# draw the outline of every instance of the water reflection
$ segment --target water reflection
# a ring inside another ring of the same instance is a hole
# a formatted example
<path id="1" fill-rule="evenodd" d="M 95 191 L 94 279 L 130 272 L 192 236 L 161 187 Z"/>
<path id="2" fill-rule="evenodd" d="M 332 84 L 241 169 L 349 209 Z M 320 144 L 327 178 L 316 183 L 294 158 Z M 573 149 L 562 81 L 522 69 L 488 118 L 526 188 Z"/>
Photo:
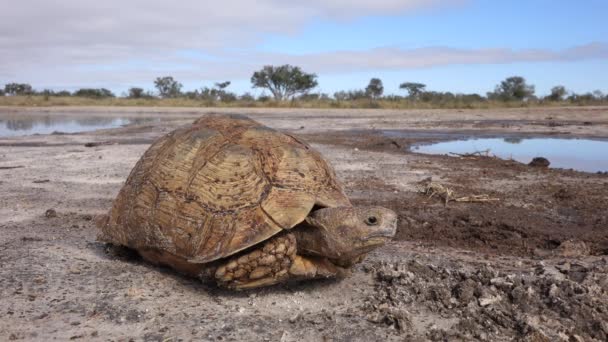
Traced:
<path id="1" fill-rule="evenodd" d="M 608 141 L 576 139 L 540 138 L 523 139 L 503 138 L 505 139 L 491 138 L 489 139 L 475 139 L 447 141 L 429 145 L 421 145 L 413 147 L 416 152 L 430 154 L 443 154 L 454 153 L 463 154 L 489 150 L 489 154 L 505 159 L 513 159 L 523 163 L 528 163 L 535 157 L 541 156 L 547 158 L 551 163 L 550 167 L 572 169 L 589 172 L 608 171 Z"/>
<path id="2" fill-rule="evenodd" d="M 36 116 L 20 115 L 7 118 L 0 118 L 0 137 L 18 136 L 36 134 L 49 134 L 55 132 L 72 133 L 88 131 L 92 131 L 97 129 L 114 128 L 132 124 L 140 124 L 160 121 L 160 118 L 141 117 L 133 118 L 127 117 L 123 118 L 96 116 L 73 117 L 52 115 L 53 116 Z"/>

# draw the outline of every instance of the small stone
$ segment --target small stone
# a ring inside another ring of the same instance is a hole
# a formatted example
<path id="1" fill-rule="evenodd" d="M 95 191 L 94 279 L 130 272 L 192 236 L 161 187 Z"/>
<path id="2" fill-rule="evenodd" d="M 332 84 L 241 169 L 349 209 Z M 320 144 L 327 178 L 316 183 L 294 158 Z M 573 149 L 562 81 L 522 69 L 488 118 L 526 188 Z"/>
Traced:
<path id="1" fill-rule="evenodd" d="M 582 241 L 567 240 L 567 241 L 562 242 L 559 246 L 555 251 L 558 255 L 565 257 L 577 257 L 588 256 L 591 252 L 589 247 Z"/>
<path id="2" fill-rule="evenodd" d="M 550 287 L 548 294 L 550 298 L 551 297 L 553 298 L 557 297 L 558 293 L 559 293 L 559 289 L 556 284 L 552 284 Z"/>
<path id="3" fill-rule="evenodd" d="M 532 159 L 532 161 L 527 165 L 534 167 L 538 167 L 545 168 L 549 167 L 550 163 L 551 162 L 547 159 L 543 157 L 536 157 Z"/>
<path id="4" fill-rule="evenodd" d="M 226 269 L 230 271 L 236 269 L 237 265 L 238 266 L 237 262 L 233 260 L 234 261 L 230 261 L 226 266 Z"/>
<path id="5" fill-rule="evenodd" d="M 47 210 L 46 210 L 45 214 L 44 214 L 46 218 L 53 218 L 57 217 L 57 212 L 53 209 L 49 209 Z"/>
<path id="6" fill-rule="evenodd" d="M 503 278 L 498 277 L 496 278 L 492 278 L 490 281 L 491 284 L 502 290 L 509 290 L 513 287 L 514 283 L 510 282 Z"/>
<path id="7" fill-rule="evenodd" d="M 490 296 L 492 295 L 487 295 L 480 298 L 479 299 L 479 305 L 483 307 L 485 307 L 498 302 L 502 300 L 502 298 L 500 295 Z"/>
<path id="8" fill-rule="evenodd" d="M 301 317 L 300 313 L 296 313 L 296 314 L 290 317 L 289 320 L 290 323 L 296 323 L 299 319 Z"/>

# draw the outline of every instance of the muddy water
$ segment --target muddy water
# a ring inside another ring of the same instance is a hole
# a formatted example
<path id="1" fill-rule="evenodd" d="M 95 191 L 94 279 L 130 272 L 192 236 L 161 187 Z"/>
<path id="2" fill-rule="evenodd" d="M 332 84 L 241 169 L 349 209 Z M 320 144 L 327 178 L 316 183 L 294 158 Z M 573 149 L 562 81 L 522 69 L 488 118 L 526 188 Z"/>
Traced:
<path id="1" fill-rule="evenodd" d="M 83 115 L 82 117 L 66 116 L 59 116 L 55 114 L 51 116 L 30 116 L 26 115 L 14 116 L 0 116 L 0 137 L 22 136 L 36 134 L 50 134 L 54 132 L 71 133 L 91 131 L 99 129 L 115 128 L 133 124 L 138 124 L 150 122 L 160 121 L 160 118 L 144 118 L 116 117 L 93 116 Z"/>
<path id="2" fill-rule="evenodd" d="M 426 145 L 417 145 L 412 147 L 412 151 L 427 154 L 443 154 L 456 153 L 461 154 L 488 151 L 488 155 L 493 155 L 505 159 L 513 159 L 523 163 L 528 163 L 535 157 L 546 157 L 551 163 L 550 167 L 572 169 L 588 172 L 603 172 L 608 171 L 608 141 L 576 139 L 540 138 L 521 139 L 517 138 L 485 138 L 483 139 L 474 139 L 447 141 Z"/>

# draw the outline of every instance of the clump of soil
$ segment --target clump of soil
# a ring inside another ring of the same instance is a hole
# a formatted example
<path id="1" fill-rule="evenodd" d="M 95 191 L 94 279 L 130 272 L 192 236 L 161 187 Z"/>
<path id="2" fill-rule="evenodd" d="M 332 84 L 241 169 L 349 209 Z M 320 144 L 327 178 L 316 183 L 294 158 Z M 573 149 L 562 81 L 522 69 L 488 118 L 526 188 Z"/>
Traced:
<path id="1" fill-rule="evenodd" d="M 484 265 L 477 269 L 461 263 L 439 264 L 423 260 L 413 259 L 406 263 L 382 263 L 374 266 L 375 289 L 363 306 L 371 321 L 393 327 L 402 334 L 416 334 L 426 330 L 426 338 L 436 341 L 453 340 L 473 340 L 492 341 L 516 339 L 550 341 L 566 340 L 585 341 L 604 341 L 608 339 L 608 263 L 606 259 L 599 259 L 593 262 L 564 261 L 556 262 L 539 262 L 527 269 L 510 270 Z M 428 326 L 417 326 L 416 317 L 440 316 L 447 324 L 432 323 Z"/>

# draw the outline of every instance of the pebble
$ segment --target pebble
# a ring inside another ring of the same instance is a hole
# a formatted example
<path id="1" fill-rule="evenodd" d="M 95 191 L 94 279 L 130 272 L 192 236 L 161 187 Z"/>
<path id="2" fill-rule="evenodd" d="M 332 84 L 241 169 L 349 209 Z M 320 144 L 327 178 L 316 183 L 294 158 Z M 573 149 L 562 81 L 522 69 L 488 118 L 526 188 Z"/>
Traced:
<path id="1" fill-rule="evenodd" d="M 57 212 L 53 209 L 49 209 L 47 210 L 46 210 L 45 214 L 44 214 L 46 218 L 53 218 L 57 217 Z"/>
<path id="2" fill-rule="evenodd" d="M 486 296 L 479 298 L 479 305 L 483 307 L 485 307 L 498 302 L 503 299 L 502 298 L 500 295 L 495 295 L 497 296 Z"/>
<path id="3" fill-rule="evenodd" d="M 290 317 L 289 320 L 290 323 L 294 323 L 298 321 L 299 320 L 301 316 L 300 313 L 296 313 L 296 314 Z"/>

